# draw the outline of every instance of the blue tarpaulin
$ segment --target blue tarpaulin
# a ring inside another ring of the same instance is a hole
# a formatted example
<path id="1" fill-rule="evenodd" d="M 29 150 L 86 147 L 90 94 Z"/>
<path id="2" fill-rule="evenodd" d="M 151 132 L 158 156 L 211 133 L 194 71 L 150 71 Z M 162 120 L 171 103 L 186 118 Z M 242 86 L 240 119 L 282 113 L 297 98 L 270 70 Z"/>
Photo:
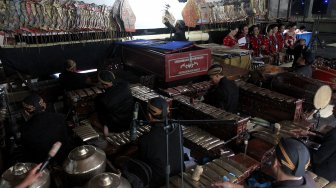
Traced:
<path id="1" fill-rule="evenodd" d="M 147 40 L 139 39 L 141 40 L 136 40 L 121 42 L 117 42 L 117 44 L 133 46 L 136 46 L 146 48 L 162 50 L 169 51 L 173 51 L 181 49 L 192 45 L 194 43 L 187 41 L 173 41 L 155 40 Z"/>
<path id="2" fill-rule="evenodd" d="M 296 34 L 296 39 L 305 39 L 306 40 L 306 44 L 308 45 L 312 37 L 312 32 L 307 32 L 300 34 Z"/>

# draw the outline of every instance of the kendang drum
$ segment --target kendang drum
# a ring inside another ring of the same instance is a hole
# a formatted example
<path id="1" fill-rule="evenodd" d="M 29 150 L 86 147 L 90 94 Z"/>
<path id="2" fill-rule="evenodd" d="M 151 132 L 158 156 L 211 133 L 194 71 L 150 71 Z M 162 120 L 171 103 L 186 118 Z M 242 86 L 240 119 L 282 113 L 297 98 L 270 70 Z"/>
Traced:
<path id="1" fill-rule="evenodd" d="M 2 188 L 10 188 L 14 187 L 23 181 L 24 179 L 28 174 L 30 170 L 34 168 L 37 164 L 29 163 L 18 163 L 6 170 L 2 175 L 0 186 Z M 49 188 L 50 186 L 50 175 L 48 170 L 44 169 L 42 172 L 42 176 L 37 179 L 33 184 L 28 187 L 30 188 Z"/>
<path id="2" fill-rule="evenodd" d="M 292 73 L 287 72 L 279 74 L 273 78 L 271 86 L 273 90 L 277 91 L 284 94 L 298 98 L 304 99 L 304 107 L 310 109 L 322 109 L 326 107 L 329 103 L 331 99 L 332 95 L 332 90 L 329 86 L 324 84 L 319 81 L 306 77 L 302 77 Z"/>

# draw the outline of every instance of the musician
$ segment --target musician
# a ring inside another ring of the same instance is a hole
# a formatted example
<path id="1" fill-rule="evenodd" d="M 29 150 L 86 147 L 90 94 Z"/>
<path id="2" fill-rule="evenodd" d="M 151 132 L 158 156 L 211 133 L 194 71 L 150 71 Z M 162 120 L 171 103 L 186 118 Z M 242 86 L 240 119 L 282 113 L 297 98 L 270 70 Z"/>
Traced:
<path id="1" fill-rule="evenodd" d="M 282 35 L 280 33 L 278 25 L 274 25 L 272 26 L 273 32 L 273 33 L 272 37 L 275 42 L 276 47 L 278 52 L 282 52 L 281 51 L 283 47 L 283 42 Z"/>
<path id="2" fill-rule="evenodd" d="M 77 70 L 77 66 L 75 61 L 70 59 L 66 60 L 64 67 L 66 69 L 60 74 L 59 79 L 60 83 L 64 89 L 65 90 L 67 91 L 79 89 L 90 87 L 91 83 L 90 79 L 84 74 L 78 73 Z"/>
<path id="3" fill-rule="evenodd" d="M 284 40 L 285 38 L 283 32 L 284 34 L 285 26 L 283 24 L 279 24 L 278 27 L 274 27 L 273 29 L 274 33 L 274 37 L 275 36 L 277 40 L 278 50 L 279 52 L 283 52 L 282 51 L 284 47 Z"/>
<path id="4" fill-rule="evenodd" d="M 21 133 L 21 140 L 23 147 L 23 161 L 26 162 L 40 163 L 42 161 L 46 159 L 49 151 L 52 147 L 55 142 L 59 141 L 63 144 L 59 151 L 55 157 L 55 160 L 61 165 L 64 160 L 68 154 L 74 147 L 74 143 L 68 132 L 65 116 L 61 114 L 46 112 L 46 104 L 40 96 L 36 94 L 32 94 L 24 99 L 22 103 L 24 112 L 28 120 L 22 128 Z"/>
<path id="5" fill-rule="evenodd" d="M 240 28 L 238 35 L 238 40 L 244 38 L 244 36 L 246 40 L 246 44 L 239 47 L 242 49 L 244 49 L 248 50 L 249 48 L 249 29 L 248 25 L 244 24 L 246 25 L 244 25 L 241 27 Z"/>
<path id="6" fill-rule="evenodd" d="M 105 124 L 111 132 L 121 132 L 129 130 L 132 118 L 133 106 L 133 98 L 129 86 L 127 82 L 121 80 L 117 80 L 112 72 L 105 70 L 98 73 L 98 79 L 100 86 L 106 91 L 96 96 L 95 100 L 95 104 L 97 115 L 98 120 L 95 120 L 95 117 L 93 117 L 94 121 L 93 122 L 94 126 L 102 129 Z"/>
<path id="7" fill-rule="evenodd" d="M 296 29 L 296 25 L 297 24 L 293 23 L 289 25 L 289 29 L 285 34 L 285 47 L 288 48 L 293 48 L 294 45 L 296 41 L 296 35 L 295 31 Z"/>
<path id="8" fill-rule="evenodd" d="M 211 80 L 214 85 L 209 89 L 207 93 L 204 97 L 205 98 L 204 102 L 216 107 L 220 108 L 224 110 L 232 113 L 236 113 L 238 109 L 239 95 L 239 89 L 236 84 L 232 80 L 228 80 L 224 75 L 223 68 L 221 65 L 215 64 L 209 68 L 208 73 L 209 76 Z"/>
<path id="9" fill-rule="evenodd" d="M 176 25 L 175 23 L 175 27 L 171 28 L 173 30 L 174 34 L 173 38 L 172 36 L 172 41 L 187 41 L 185 34 L 185 24 L 183 20 L 177 20 Z"/>
<path id="10" fill-rule="evenodd" d="M 294 58 L 292 66 L 293 68 L 297 68 L 295 67 L 298 66 L 298 60 L 300 57 L 304 57 L 306 52 L 308 49 L 306 45 L 306 43 L 305 39 L 299 39 L 292 48 L 287 49 L 287 54 L 295 56 L 294 57 Z"/>
<path id="11" fill-rule="evenodd" d="M 295 139 L 291 138 L 280 139 L 279 143 L 276 147 L 274 160 L 273 158 L 272 163 L 272 170 L 276 179 L 276 181 L 272 184 L 272 188 L 316 188 L 315 183 L 309 174 L 305 173 L 310 161 L 309 152 L 305 145 L 301 142 Z M 211 186 L 219 188 L 243 188 L 243 185 L 234 184 L 229 182 L 216 182 Z"/>
<path id="12" fill-rule="evenodd" d="M 312 151 L 312 164 L 313 170 L 317 175 L 325 178 L 330 181 L 336 181 L 336 173 L 335 169 L 336 165 L 336 146 L 335 148 L 336 142 L 336 128 L 332 128 L 331 130 L 327 131 L 320 141 L 321 145 L 319 149 L 316 151 Z M 336 117 L 336 105 L 334 105 L 333 110 L 333 116 Z"/>
<path id="13" fill-rule="evenodd" d="M 250 40 L 251 48 L 253 51 L 252 55 L 256 57 L 258 57 L 262 54 L 261 53 L 262 48 L 266 48 L 264 47 L 262 47 L 263 36 L 259 34 L 260 32 L 259 27 L 257 25 L 253 25 L 255 26 L 252 26 L 252 35 L 250 36 Z"/>
<path id="14" fill-rule="evenodd" d="M 236 36 L 238 32 L 238 27 L 236 26 L 232 26 L 231 28 L 230 26 L 230 31 L 228 35 L 225 37 L 224 37 L 223 41 L 223 45 L 231 48 L 237 48 L 239 47 L 238 43 L 238 39 L 237 41 Z"/>
<path id="15" fill-rule="evenodd" d="M 148 164 L 151 167 L 153 176 L 149 185 L 149 187 L 154 188 L 160 187 L 164 185 L 165 181 L 166 157 L 166 134 L 162 123 L 155 123 L 152 121 L 159 120 L 164 120 L 169 112 L 168 104 L 164 99 L 160 97 L 156 97 L 148 101 L 147 109 L 147 113 L 151 127 L 150 132 L 146 135 L 140 138 L 139 151 L 141 160 Z M 181 150 L 180 146 L 179 139 L 181 139 L 177 128 L 171 128 L 166 130 L 170 131 L 169 132 L 169 151 L 170 175 L 173 176 L 179 174 L 181 171 Z"/>
<path id="16" fill-rule="evenodd" d="M 306 27 L 303 25 L 301 25 L 298 30 L 297 28 L 295 31 L 296 34 L 301 34 L 305 32 L 306 32 Z"/>
<path id="17" fill-rule="evenodd" d="M 276 42 L 274 37 L 273 36 L 273 30 L 272 26 L 271 26 L 266 29 L 266 35 L 263 39 L 262 44 L 262 55 L 264 56 L 268 56 L 270 59 L 270 63 L 272 63 L 276 56 L 277 52 Z"/>
<path id="18" fill-rule="evenodd" d="M 321 146 L 317 151 L 312 151 L 312 162 L 313 170 L 317 175 L 325 178 L 330 181 L 336 181 L 336 173 L 335 169 L 336 165 L 336 146 L 335 148 L 336 142 L 336 128 L 334 128 L 326 134 L 322 139 Z"/>
<path id="19" fill-rule="evenodd" d="M 296 66 L 294 68 L 294 72 L 298 73 L 297 74 L 311 78 L 312 76 L 312 67 L 311 67 L 314 61 L 315 60 L 314 55 L 310 50 L 306 50 L 301 54 L 303 55 L 299 57 L 296 62 Z"/>

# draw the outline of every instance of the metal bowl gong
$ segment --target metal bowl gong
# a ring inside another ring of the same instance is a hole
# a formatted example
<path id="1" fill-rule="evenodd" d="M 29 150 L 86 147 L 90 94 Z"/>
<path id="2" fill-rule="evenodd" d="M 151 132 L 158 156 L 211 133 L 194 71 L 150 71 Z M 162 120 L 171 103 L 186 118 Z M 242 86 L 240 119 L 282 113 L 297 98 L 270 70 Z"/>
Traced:
<path id="1" fill-rule="evenodd" d="M 0 186 L 2 188 L 10 188 L 14 187 L 23 181 L 24 179 L 28 174 L 30 170 L 36 166 L 36 164 L 30 163 L 18 163 L 6 170 L 2 175 Z M 49 172 L 46 168 L 42 173 L 42 176 L 37 179 L 29 188 L 49 188 L 50 186 L 50 176 Z"/>
<path id="2" fill-rule="evenodd" d="M 129 182 L 124 178 L 116 174 L 112 173 L 103 173 L 97 175 L 90 180 L 86 186 L 86 188 L 131 188 L 131 186 Z"/>
<path id="3" fill-rule="evenodd" d="M 72 181 L 81 182 L 88 180 L 94 176 L 98 174 L 102 173 L 105 171 L 106 163 L 106 156 L 104 152 L 100 149 L 90 145 L 84 145 L 74 149 L 69 153 L 68 157 L 64 163 L 64 169 L 66 173 L 70 176 L 70 180 Z"/>

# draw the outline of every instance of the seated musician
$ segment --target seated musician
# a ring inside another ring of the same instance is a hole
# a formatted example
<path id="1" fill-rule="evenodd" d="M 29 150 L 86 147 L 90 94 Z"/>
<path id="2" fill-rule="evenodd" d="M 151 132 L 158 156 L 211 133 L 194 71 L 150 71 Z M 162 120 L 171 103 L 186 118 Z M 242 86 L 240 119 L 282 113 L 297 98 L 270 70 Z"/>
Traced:
<path id="1" fill-rule="evenodd" d="M 316 151 L 312 151 L 312 162 L 313 170 L 317 175 L 325 178 L 330 181 L 336 181 L 336 173 L 335 169 L 336 165 L 336 146 L 335 148 L 336 142 L 336 128 L 333 128 L 333 129 L 328 132 L 327 132 L 325 136 L 323 136 L 321 143 L 321 147 Z M 335 111 L 334 109 L 334 113 L 335 115 Z"/>
<path id="2" fill-rule="evenodd" d="M 236 36 L 238 32 L 238 27 L 236 26 L 232 26 L 231 28 L 230 26 L 230 31 L 228 35 L 225 37 L 224 37 L 223 41 L 223 45 L 231 48 L 237 48 L 239 47 L 238 43 L 238 39 L 237 41 Z"/>
<path id="3" fill-rule="evenodd" d="M 312 76 L 312 67 L 311 67 L 315 59 L 313 53 L 309 50 L 303 52 L 301 58 L 300 56 L 296 62 L 296 65 L 294 69 L 294 72 L 300 75 L 305 76 L 311 78 Z"/>
<path id="4" fill-rule="evenodd" d="M 310 161 L 310 157 L 309 152 L 305 145 L 301 142 L 295 139 L 291 138 L 284 138 L 286 139 L 281 139 L 275 150 L 275 156 L 272 162 L 272 170 L 276 179 L 276 181 L 272 183 L 272 188 L 316 188 L 315 183 L 309 174 L 306 173 L 306 169 Z M 219 188 L 243 188 L 243 185 L 234 184 L 229 182 L 216 182 L 211 186 Z"/>
<path id="5" fill-rule="evenodd" d="M 154 123 L 153 121 L 158 120 L 164 120 L 169 112 L 169 108 L 167 103 L 162 97 L 159 97 L 148 100 L 147 113 L 151 127 L 150 132 L 146 135 L 140 138 L 139 143 L 139 149 L 140 159 L 146 163 L 151 167 L 153 176 L 149 185 L 150 188 L 155 188 L 163 186 L 165 183 L 166 161 L 166 136 L 165 130 L 162 123 Z M 179 135 L 178 128 L 171 129 L 167 129 L 169 132 L 169 151 L 170 175 L 173 176 L 179 174 L 181 171 L 181 150 L 179 140 Z"/>
<path id="6" fill-rule="evenodd" d="M 284 30 L 284 26 L 280 24 L 281 25 L 275 25 L 271 28 L 273 28 L 273 34 L 272 38 L 275 42 L 277 54 L 277 63 L 280 64 L 284 62 L 285 60 L 284 40 L 284 35 L 282 34 L 282 30 Z M 282 29 L 279 28 L 282 27 Z"/>
<path id="7" fill-rule="evenodd" d="M 85 88 L 90 87 L 91 83 L 90 79 L 84 74 L 80 73 L 77 72 L 77 67 L 76 62 L 70 59 L 67 59 L 65 63 L 65 71 L 64 71 L 60 74 L 59 79 L 61 86 L 67 91 Z"/>
<path id="8" fill-rule="evenodd" d="M 221 65 L 215 64 L 209 68 L 208 73 L 212 82 L 214 85 L 209 90 L 205 96 L 204 95 L 205 100 L 204 102 L 216 107 L 220 108 L 224 110 L 232 113 L 236 113 L 238 109 L 239 95 L 239 89 L 233 80 L 228 80 L 224 75 L 223 68 Z"/>
<path id="9" fill-rule="evenodd" d="M 296 25 L 297 24 L 293 23 L 289 25 L 289 29 L 285 34 L 285 41 L 284 39 L 285 47 L 288 48 L 293 48 L 294 45 L 296 41 L 296 35 L 295 31 L 296 29 Z"/>
<path id="10" fill-rule="evenodd" d="M 312 164 L 312 168 L 313 172 L 322 177 L 327 179 L 329 181 L 336 181 L 336 173 L 335 169 L 336 165 L 336 128 L 329 126 L 321 126 L 318 131 L 318 133 L 305 130 L 300 128 L 292 130 L 291 131 L 295 137 L 303 137 L 314 136 L 314 140 L 322 145 L 316 150 L 310 150 L 311 152 Z M 336 106 L 334 106 L 333 111 L 333 116 L 336 117 Z"/>
<path id="11" fill-rule="evenodd" d="M 295 56 L 294 57 L 294 58 L 293 62 L 292 67 L 295 68 L 298 66 L 298 59 L 304 55 L 308 49 L 306 45 L 306 43 L 305 39 L 300 39 L 296 41 L 295 45 L 291 48 L 287 49 L 287 54 Z"/>
<path id="12" fill-rule="evenodd" d="M 296 34 L 301 34 L 305 32 L 306 32 L 306 27 L 303 25 L 301 25 L 298 30 L 297 28 L 295 31 Z"/>
<path id="13" fill-rule="evenodd" d="M 273 34 L 273 27 L 271 26 L 266 29 L 266 34 L 264 38 L 263 37 L 262 46 L 262 55 L 268 57 L 269 59 L 269 63 L 273 63 L 275 58 L 276 58 L 277 53 L 276 42 L 274 39 Z"/>
<path id="14" fill-rule="evenodd" d="M 249 29 L 248 25 L 243 25 L 239 30 L 238 36 L 237 38 L 238 40 L 244 38 L 245 36 L 246 43 L 244 45 L 240 45 L 241 50 L 242 49 L 244 49 L 248 50 L 249 48 Z"/>
<path id="15" fill-rule="evenodd" d="M 259 27 L 257 25 L 253 25 L 255 26 L 252 26 L 252 32 L 253 32 L 251 36 L 250 37 L 250 42 L 251 48 L 253 51 L 252 55 L 255 57 L 259 57 L 261 54 L 262 46 L 263 36 L 259 34 L 260 32 Z"/>
<path id="16" fill-rule="evenodd" d="M 172 36 L 172 41 L 187 41 L 185 34 L 185 24 L 183 20 L 177 20 L 176 25 L 175 23 L 175 27 L 171 28 L 173 30 L 174 34 L 173 38 Z"/>
<path id="17" fill-rule="evenodd" d="M 104 70 L 99 72 L 98 76 L 99 84 L 106 91 L 96 96 L 95 101 L 95 106 L 97 114 L 98 121 L 92 122 L 94 126 L 102 129 L 105 124 L 111 132 L 121 132 L 129 130 L 132 118 L 133 106 L 133 98 L 130 90 L 129 85 L 126 81 L 117 80 L 112 72 Z"/>
<path id="18" fill-rule="evenodd" d="M 59 165 L 61 165 L 63 161 L 67 156 L 71 150 L 74 146 L 72 138 L 68 135 L 68 129 L 64 115 L 55 113 L 45 112 L 46 104 L 40 96 L 36 94 L 32 94 L 24 99 L 22 103 L 23 105 L 25 115 L 28 117 L 28 120 L 22 128 L 21 133 L 21 140 L 23 147 L 24 152 L 23 157 L 23 161 L 26 162 L 40 163 L 47 158 L 49 151 L 55 142 L 59 141 L 63 144 L 60 149 L 55 158 Z"/>
<path id="19" fill-rule="evenodd" d="M 283 33 L 285 29 L 285 26 L 283 24 L 279 24 L 278 26 L 276 25 L 274 26 L 273 31 L 273 35 L 275 38 L 277 42 L 278 50 L 281 53 L 284 48 L 284 35 Z"/>

